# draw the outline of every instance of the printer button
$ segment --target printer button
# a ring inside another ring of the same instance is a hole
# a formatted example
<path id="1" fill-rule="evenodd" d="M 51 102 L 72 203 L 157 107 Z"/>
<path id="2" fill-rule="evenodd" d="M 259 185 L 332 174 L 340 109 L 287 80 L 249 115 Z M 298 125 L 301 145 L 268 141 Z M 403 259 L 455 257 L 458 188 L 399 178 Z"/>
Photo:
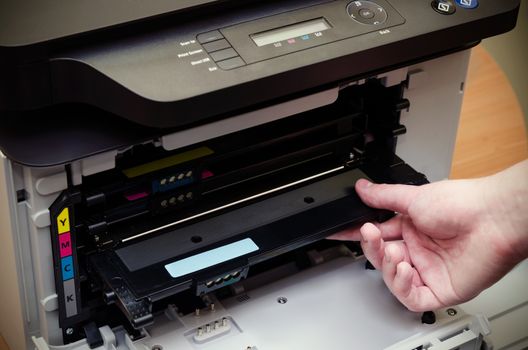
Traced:
<path id="1" fill-rule="evenodd" d="M 434 10 L 439 13 L 441 14 L 448 15 L 454 14 L 456 12 L 456 8 L 454 2 L 450 0 L 433 0 L 431 4 Z"/>
<path id="2" fill-rule="evenodd" d="M 228 48 L 226 49 L 214 52 L 210 54 L 211 58 L 216 62 L 221 61 L 238 56 L 238 53 L 232 48 Z"/>
<path id="3" fill-rule="evenodd" d="M 469 9 L 473 9 L 477 8 L 479 4 L 478 0 L 455 0 L 456 4 L 461 7 L 464 8 Z"/>
<path id="4" fill-rule="evenodd" d="M 239 57 L 233 57 L 235 58 L 228 59 L 217 63 L 220 68 L 224 70 L 228 70 L 240 67 L 245 65 L 245 62 Z"/>
<path id="5" fill-rule="evenodd" d="M 366 8 L 363 8 L 359 10 L 359 15 L 363 18 L 367 19 L 371 19 L 375 17 L 375 13 L 371 10 Z"/>
<path id="6" fill-rule="evenodd" d="M 197 36 L 197 40 L 200 44 L 204 44 L 210 42 L 219 40 L 224 38 L 224 36 L 218 30 L 214 30 L 212 31 L 200 34 Z"/>
<path id="7" fill-rule="evenodd" d="M 374 2 L 368 1 L 354 1 L 349 3 L 347 7 L 347 11 L 349 15 L 354 21 L 367 25 L 380 25 L 386 22 L 388 15 L 385 9 L 381 6 Z"/>
<path id="8" fill-rule="evenodd" d="M 231 46 L 227 40 L 223 39 L 211 42 L 202 45 L 203 47 L 208 53 L 221 50 L 223 49 L 230 48 Z"/>

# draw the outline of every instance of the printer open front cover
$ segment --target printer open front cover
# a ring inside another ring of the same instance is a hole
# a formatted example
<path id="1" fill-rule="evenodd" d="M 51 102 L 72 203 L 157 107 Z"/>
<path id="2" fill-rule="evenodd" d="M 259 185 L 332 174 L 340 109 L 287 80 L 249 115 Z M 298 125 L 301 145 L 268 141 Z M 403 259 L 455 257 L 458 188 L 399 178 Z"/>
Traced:
<path id="1" fill-rule="evenodd" d="M 241 337 L 238 349 L 270 349 L 248 341 L 243 318 L 237 319 L 227 306 L 235 300 L 242 304 L 274 282 L 308 273 L 323 262 L 361 260 L 359 244 L 327 241 L 328 235 L 370 221 L 385 221 L 395 213 L 366 207 L 353 190 L 355 182 L 362 177 L 376 182 L 421 185 L 428 182 L 424 172 L 435 181 L 448 175 L 467 62 L 467 50 L 483 38 L 506 31 L 514 27 L 519 1 L 341 1 L 158 1 L 146 3 L 123 1 L 85 3 L 79 0 L 58 4 L 51 0 L 43 2 L 23 18 L 37 22 L 39 30 L 12 23 L 26 11 L 17 1 L 7 1 L 0 6 L 3 25 L 0 37 L 0 71 L 4 78 L 0 87 L 0 145 L 18 203 L 29 218 L 27 249 L 35 252 L 30 275 L 34 277 L 35 345 L 39 349 L 224 349 L 223 339 Z M 301 334 L 282 334 L 284 344 L 299 338 L 299 348 L 312 349 Z M 443 93 L 453 101 L 442 121 Z M 431 128 L 411 134 L 422 117 Z M 404 154 L 420 160 L 417 170 L 405 162 Z M 402 340 L 421 327 L 416 328 L 389 339 Z M 401 115 L 415 111 L 408 125 Z M 288 304 L 288 298 L 275 295 L 278 304 Z M 423 99 L 435 106 L 431 111 L 423 106 Z M 169 334 L 180 339 L 160 343 Z M 342 303 L 362 303 L 359 299 L 338 301 Z M 452 84 L 441 76 L 459 79 Z M 294 314 L 289 322 L 302 322 Z"/>

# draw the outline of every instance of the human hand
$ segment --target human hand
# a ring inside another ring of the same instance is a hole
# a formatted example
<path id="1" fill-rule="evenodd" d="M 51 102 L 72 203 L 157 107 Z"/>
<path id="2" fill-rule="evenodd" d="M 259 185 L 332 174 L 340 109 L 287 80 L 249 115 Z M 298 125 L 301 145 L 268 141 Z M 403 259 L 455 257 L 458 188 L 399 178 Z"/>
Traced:
<path id="1" fill-rule="evenodd" d="M 376 185 L 361 179 L 356 184 L 356 191 L 363 201 L 371 207 L 392 210 L 399 213 L 387 222 L 379 224 L 367 223 L 359 229 L 353 229 L 336 234 L 330 239 L 351 240 L 360 240 L 365 254 L 374 267 L 382 271 L 384 281 L 393 294 L 411 311 L 425 311 L 453 305 L 469 300 L 494 283 L 524 258 L 528 256 L 528 161 L 496 176 L 473 180 L 446 181 L 420 186 L 390 185 Z"/>

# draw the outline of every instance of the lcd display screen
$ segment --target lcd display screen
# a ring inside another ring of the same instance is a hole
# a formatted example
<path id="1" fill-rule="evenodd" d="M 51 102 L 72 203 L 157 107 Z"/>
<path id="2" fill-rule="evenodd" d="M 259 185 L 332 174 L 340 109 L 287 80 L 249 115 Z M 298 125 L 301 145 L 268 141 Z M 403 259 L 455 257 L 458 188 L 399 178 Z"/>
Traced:
<path id="1" fill-rule="evenodd" d="M 320 32 L 330 29 L 331 25 L 323 18 L 320 18 L 312 20 L 287 26 L 260 33 L 250 35 L 251 39 L 255 42 L 256 45 L 260 47 L 290 39 Z"/>

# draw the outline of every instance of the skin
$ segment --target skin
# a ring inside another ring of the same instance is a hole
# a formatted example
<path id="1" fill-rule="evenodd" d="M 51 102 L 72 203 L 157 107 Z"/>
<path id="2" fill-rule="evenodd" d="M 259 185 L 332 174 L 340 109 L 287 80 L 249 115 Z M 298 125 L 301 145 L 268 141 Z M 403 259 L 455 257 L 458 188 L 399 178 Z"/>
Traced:
<path id="1" fill-rule="evenodd" d="M 373 184 L 365 180 L 359 180 L 355 187 L 358 194 L 365 203 L 371 207 L 392 210 L 399 214 L 385 223 L 367 223 L 362 226 L 338 233 L 330 238 L 340 240 L 360 240 L 367 259 L 382 273 L 384 281 L 393 294 L 411 311 L 427 311 L 458 304 L 471 299 L 496 282 L 516 265 L 528 256 L 528 159 L 502 172 L 485 178 L 469 180 L 444 181 L 421 186 Z"/>

